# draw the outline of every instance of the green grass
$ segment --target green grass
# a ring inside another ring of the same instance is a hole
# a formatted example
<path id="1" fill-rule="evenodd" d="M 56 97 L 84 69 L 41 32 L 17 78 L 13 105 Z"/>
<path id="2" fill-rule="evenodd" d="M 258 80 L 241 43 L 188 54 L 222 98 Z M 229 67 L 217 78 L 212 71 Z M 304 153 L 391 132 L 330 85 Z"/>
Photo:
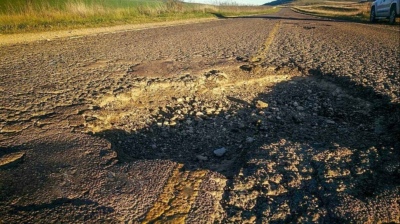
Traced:
<path id="1" fill-rule="evenodd" d="M 215 13 L 225 16 L 230 16 L 250 14 L 265 14 L 275 12 L 279 10 L 268 7 L 235 6 L 231 5 L 217 6 L 198 4 L 183 3 L 175 0 L 169 0 L 165 1 L 161 0 L 0 0 L 0 33 L 14 33 L 59 30 L 75 28 L 97 27 L 126 24 L 133 24 L 187 19 L 194 18 L 206 18 L 215 16 Z"/>

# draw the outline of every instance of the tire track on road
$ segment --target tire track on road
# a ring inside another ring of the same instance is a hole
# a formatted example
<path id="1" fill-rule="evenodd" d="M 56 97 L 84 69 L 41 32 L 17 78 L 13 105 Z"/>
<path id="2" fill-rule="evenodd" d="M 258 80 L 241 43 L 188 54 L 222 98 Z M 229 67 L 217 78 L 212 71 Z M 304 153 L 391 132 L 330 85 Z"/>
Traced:
<path id="1" fill-rule="evenodd" d="M 194 172 L 186 171 L 181 171 L 185 164 L 178 164 L 173 171 L 166 184 L 164 187 L 163 191 L 151 209 L 147 214 L 143 223 L 163 223 L 167 222 L 176 223 L 184 223 L 187 216 L 199 192 L 199 188 L 207 172 L 206 170 L 192 171 Z"/>

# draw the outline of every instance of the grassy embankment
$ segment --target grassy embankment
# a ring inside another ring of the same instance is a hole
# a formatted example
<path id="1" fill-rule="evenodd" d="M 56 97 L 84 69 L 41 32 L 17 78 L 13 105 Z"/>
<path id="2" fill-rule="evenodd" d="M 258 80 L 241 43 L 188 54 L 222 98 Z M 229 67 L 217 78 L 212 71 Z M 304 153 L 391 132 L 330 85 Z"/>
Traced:
<path id="1" fill-rule="evenodd" d="M 300 12 L 319 16 L 332 18 L 337 19 L 349 20 L 352 21 L 365 22 L 369 20 L 370 7 L 371 3 L 369 2 L 358 3 L 357 1 L 332 1 L 310 0 L 298 0 L 293 4 L 293 9 Z"/>
<path id="2" fill-rule="evenodd" d="M 278 11 L 280 9 L 261 6 L 250 6 L 222 5 L 218 6 L 198 4 L 184 3 L 174 0 L 68 0 L 0 0 L 0 33 L 16 33 L 55 30 L 61 30 L 75 28 L 97 27 L 127 24 L 134 24 L 188 19 L 197 18 L 209 18 L 217 15 L 228 16 L 234 16 L 250 14 L 265 14 Z"/>

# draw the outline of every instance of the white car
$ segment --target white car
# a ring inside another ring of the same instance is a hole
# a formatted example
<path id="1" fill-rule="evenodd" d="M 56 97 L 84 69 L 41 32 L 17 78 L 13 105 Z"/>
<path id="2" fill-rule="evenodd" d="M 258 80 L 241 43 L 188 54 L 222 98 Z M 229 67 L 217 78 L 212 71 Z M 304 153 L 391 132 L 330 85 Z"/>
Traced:
<path id="1" fill-rule="evenodd" d="M 400 0 L 377 0 L 372 3 L 370 14 L 370 22 L 375 22 L 377 19 L 388 18 L 390 24 L 394 24 L 396 19 L 396 17 L 400 17 Z"/>

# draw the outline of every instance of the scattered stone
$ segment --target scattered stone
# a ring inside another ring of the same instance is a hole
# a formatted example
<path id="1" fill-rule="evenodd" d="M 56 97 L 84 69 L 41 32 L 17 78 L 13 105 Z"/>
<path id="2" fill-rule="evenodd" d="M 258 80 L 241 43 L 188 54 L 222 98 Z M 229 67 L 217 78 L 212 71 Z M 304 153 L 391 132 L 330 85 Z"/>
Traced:
<path id="1" fill-rule="evenodd" d="M 97 110 L 101 109 L 99 106 L 95 105 L 91 105 L 87 108 L 90 110 Z"/>
<path id="2" fill-rule="evenodd" d="M 328 124 L 335 124 L 336 122 L 332 120 L 327 119 L 325 122 Z"/>
<path id="3" fill-rule="evenodd" d="M 251 143 L 254 142 L 255 139 L 251 137 L 247 137 L 246 140 L 247 143 Z"/>
<path id="4" fill-rule="evenodd" d="M 305 108 L 301 106 L 297 106 L 296 109 L 300 111 L 303 111 L 304 109 Z"/>
<path id="5" fill-rule="evenodd" d="M 271 107 L 271 110 L 274 112 L 279 112 L 281 110 L 279 108 L 275 107 Z"/>
<path id="6" fill-rule="evenodd" d="M 25 155 L 25 152 L 15 152 L 17 153 L 13 153 L 7 154 L 5 155 L 0 158 L 0 168 L 6 168 L 14 165 L 22 161 Z"/>
<path id="7" fill-rule="evenodd" d="M 243 61 L 245 59 L 243 57 L 239 56 L 237 56 L 236 59 L 238 61 Z"/>
<path id="8" fill-rule="evenodd" d="M 268 107 L 268 103 L 264 102 L 260 100 L 259 99 L 256 103 L 256 107 L 260 109 L 264 109 Z"/>
<path id="9" fill-rule="evenodd" d="M 88 116 L 86 118 L 85 116 L 85 121 L 88 122 L 94 121 L 98 119 L 96 117 Z"/>
<path id="10" fill-rule="evenodd" d="M 201 155 L 197 155 L 196 158 L 201 161 L 207 161 L 208 159 L 208 157 Z"/>
<path id="11" fill-rule="evenodd" d="M 215 111 L 215 109 L 213 108 L 207 108 L 206 111 L 207 114 L 210 115 L 214 113 Z"/>
<path id="12" fill-rule="evenodd" d="M 196 115 L 198 117 L 203 116 L 205 115 L 201 112 L 197 112 Z"/>
<path id="13" fill-rule="evenodd" d="M 216 156 L 220 157 L 224 155 L 226 153 L 227 149 L 224 147 L 217 149 L 213 151 Z"/>
<path id="14" fill-rule="evenodd" d="M 252 66 L 250 65 L 246 65 L 248 64 L 240 66 L 240 70 L 241 68 L 242 70 L 250 72 L 252 70 Z"/>

